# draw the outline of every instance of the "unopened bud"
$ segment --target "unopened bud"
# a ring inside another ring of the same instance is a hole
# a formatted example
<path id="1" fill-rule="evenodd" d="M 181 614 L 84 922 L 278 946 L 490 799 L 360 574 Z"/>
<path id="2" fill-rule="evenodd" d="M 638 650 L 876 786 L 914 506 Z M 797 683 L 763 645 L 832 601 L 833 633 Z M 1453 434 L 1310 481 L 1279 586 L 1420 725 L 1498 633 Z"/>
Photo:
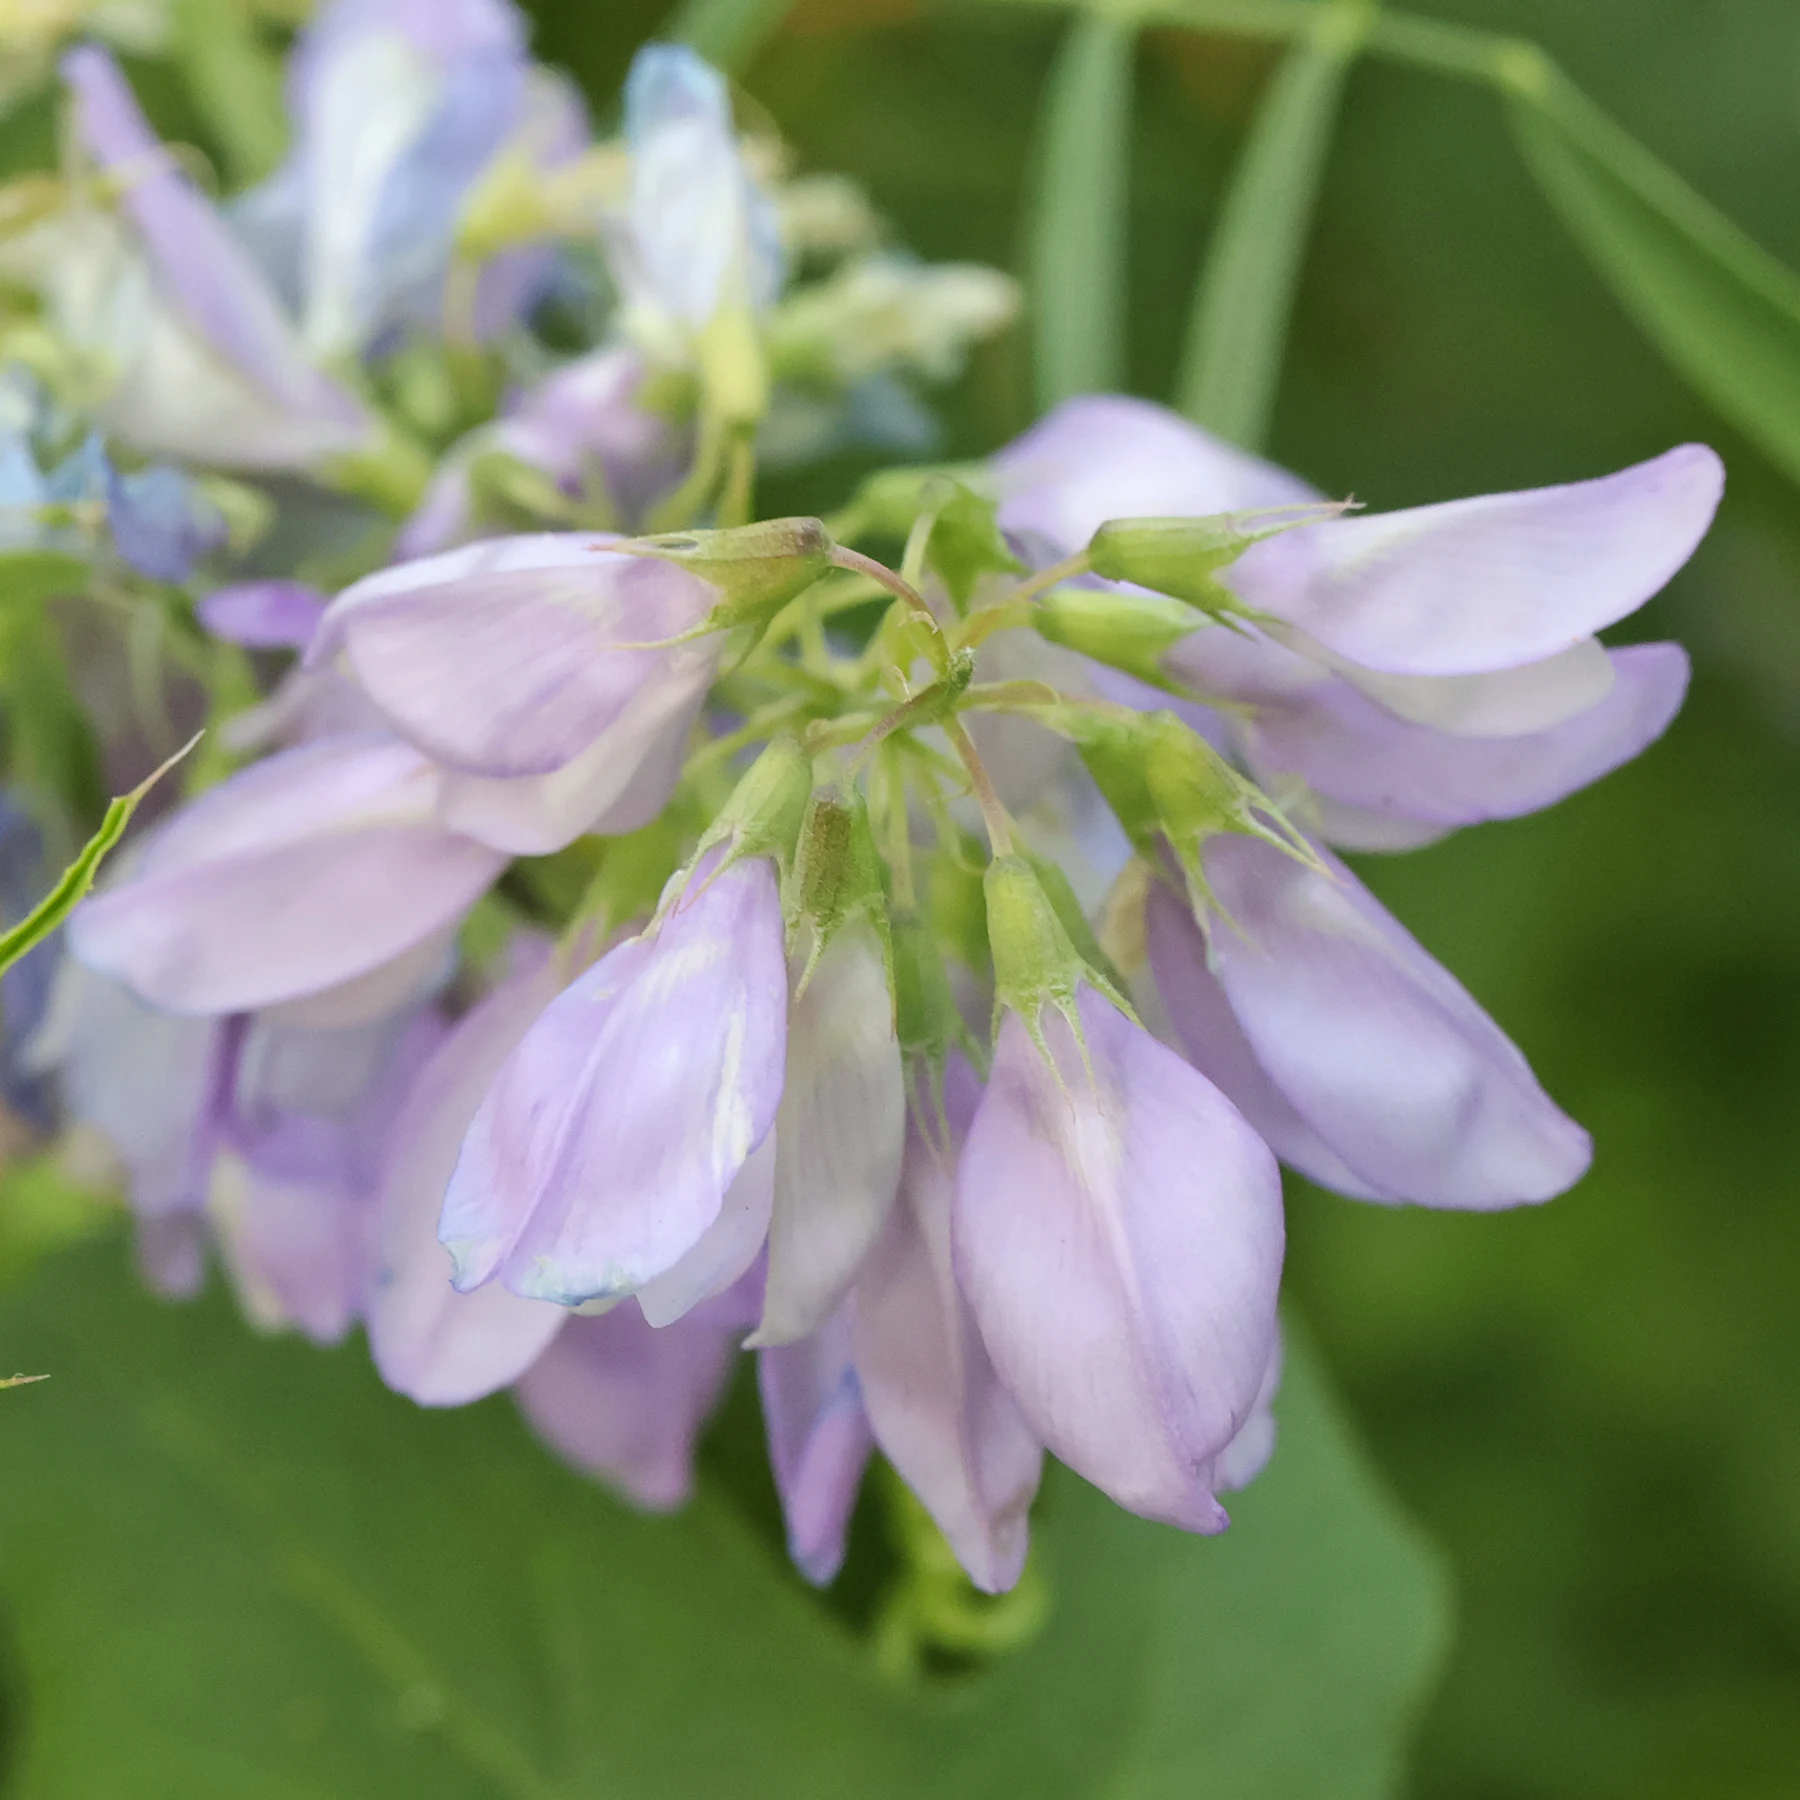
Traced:
<path id="1" fill-rule="evenodd" d="M 788 899 L 790 953 L 803 947 L 806 960 L 798 987 L 803 990 L 827 945 L 837 932 L 859 918 L 869 919 L 885 942 L 887 934 L 886 901 L 881 862 L 868 821 L 866 804 L 857 789 L 814 792 L 806 809 L 795 852 Z"/>
<path id="2" fill-rule="evenodd" d="M 1330 502 L 1253 512 L 1230 513 L 1198 518 L 1122 519 L 1102 524 L 1088 545 L 1088 560 L 1093 572 L 1107 579 L 1125 581 L 1173 596 L 1218 619 L 1247 611 L 1214 577 L 1218 571 L 1234 562 L 1253 545 L 1291 529 L 1341 516 L 1344 505 Z"/>
<path id="3" fill-rule="evenodd" d="M 1033 621 L 1043 638 L 1091 657 L 1155 685 L 1167 685 L 1168 677 L 1161 667 L 1161 656 L 1203 623 L 1183 601 L 1152 595 L 1070 586 L 1053 589 L 1034 610 Z"/>

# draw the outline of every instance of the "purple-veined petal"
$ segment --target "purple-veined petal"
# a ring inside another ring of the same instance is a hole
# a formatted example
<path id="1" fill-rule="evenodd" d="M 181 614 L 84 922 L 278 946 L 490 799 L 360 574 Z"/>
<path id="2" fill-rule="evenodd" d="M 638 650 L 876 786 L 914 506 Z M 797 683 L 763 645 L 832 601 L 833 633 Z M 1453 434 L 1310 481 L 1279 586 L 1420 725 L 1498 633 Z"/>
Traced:
<path id="1" fill-rule="evenodd" d="M 496 1276 L 516 1293 L 570 1304 L 630 1294 L 674 1267 L 718 1218 L 727 1190 L 774 1122 L 782 1087 L 787 998 L 782 914 L 773 865 L 759 857 L 693 880 L 653 935 L 622 942 L 552 1002 L 505 1064 L 467 1136 L 445 1203 L 439 1233 L 456 1258 L 458 1286 L 468 1290 Z"/>
<path id="2" fill-rule="evenodd" d="M 1242 599 L 1340 657 L 1366 668 L 1398 675 L 1457 676 L 1517 667 L 1553 657 L 1642 606 L 1688 560 L 1710 524 L 1724 485 L 1722 465 L 1705 446 L 1687 445 L 1609 477 L 1526 492 L 1479 497 L 1388 514 L 1348 517 L 1300 528 L 1254 546 L 1224 573 L 1225 581 Z"/>
<path id="3" fill-rule="evenodd" d="M 579 758 L 645 688 L 674 668 L 711 663 L 698 644 L 653 650 L 621 647 L 663 642 L 700 622 L 717 600 L 711 588 L 672 565 L 610 552 L 608 538 L 572 532 L 492 540 L 381 571 L 340 594 L 311 650 L 313 664 L 342 651 L 355 676 L 397 731 L 450 769 L 493 779 L 552 774 Z"/>
<path id="4" fill-rule="evenodd" d="M 847 926 L 827 945 L 807 988 L 790 1007 L 786 1079 L 777 1124 L 778 1144 L 764 1315 L 751 1347 L 793 1343 L 822 1327 L 843 1300 L 887 1217 L 898 1185 L 905 1128 L 905 1095 L 894 1012 L 882 947 L 871 925 Z"/>
<path id="5" fill-rule="evenodd" d="M 518 1298 L 496 1283 L 466 1295 L 454 1291 L 451 1259 L 437 1238 L 437 1221 L 462 1140 L 498 1070 L 561 984 L 556 961 L 542 951 L 463 1018 L 416 1079 L 394 1124 L 376 1209 L 373 1269 L 367 1308 L 368 1338 L 375 1364 L 387 1385 L 425 1405 L 461 1405 L 517 1380 L 536 1360 L 569 1316 L 551 1303 Z"/>
<path id="6" fill-rule="evenodd" d="M 1045 1009 L 1043 1025 L 1054 1068 L 1013 1012 L 1003 1019 L 990 1080 L 958 1162 L 952 1217 L 956 1272 L 995 1367 L 1036 1435 L 1060 1458 L 1129 1509 L 1191 1530 L 1216 1531 L 1227 1521 L 1208 1485 L 1210 1466 L 1249 1416 L 1271 1352 L 1283 1241 L 1279 1176 L 1267 1148 L 1210 1081 L 1085 987 L 1078 1000 L 1087 1058 L 1062 1014 Z"/>
<path id="7" fill-rule="evenodd" d="M 852 1358 L 848 1317 L 838 1313 L 808 1339 L 759 1351 L 758 1374 L 773 1470 L 787 1525 L 790 1556 L 813 1585 L 828 1585 L 842 1564 L 849 1521 L 873 1445 Z"/>
<path id="8" fill-rule="evenodd" d="M 629 1301 L 598 1316 L 573 1316 L 513 1390 L 521 1410 L 535 1431 L 563 1458 L 648 1511 L 670 1511 L 687 1501 L 693 1486 L 695 1443 L 702 1425 L 722 1395 L 747 1319 L 728 1294 L 660 1331 L 649 1326 Z"/>
<path id="9" fill-rule="evenodd" d="M 1212 931 L 1212 973 L 1264 1075 L 1341 1166 L 1350 1169 L 1363 1196 L 1455 1208 L 1486 1209 L 1545 1200 L 1573 1185 L 1591 1160 L 1591 1140 L 1548 1099 L 1519 1051 L 1458 983 L 1415 942 L 1341 863 L 1322 874 L 1253 839 L 1218 837 L 1203 848 L 1204 873 L 1235 929 L 1219 920 Z M 1229 1072 L 1213 1066 L 1208 1012 L 1178 1005 L 1180 994 L 1200 991 L 1189 947 L 1187 968 L 1164 992 L 1191 1057 L 1231 1091 Z M 1160 983 L 1179 938 L 1166 901 L 1155 901 L 1150 920 L 1151 957 Z M 1270 1121 L 1270 1140 L 1301 1171 L 1331 1186 L 1340 1183 Z M 1247 1091 L 1244 1107 L 1254 1118 L 1258 1100 Z"/>
<path id="10" fill-rule="evenodd" d="M 855 1360 L 865 1408 L 877 1445 L 933 1517 L 976 1587 L 993 1594 L 1011 1589 L 1023 1571 L 1028 1545 L 1028 1514 L 1041 1474 L 1042 1449 L 996 1374 L 954 1276 L 951 1239 L 953 1158 L 913 1126 L 908 1135 L 899 1197 L 857 1282 L 852 1301 Z M 946 1085 L 946 1107 L 954 1139 L 965 1131 L 980 1090 L 966 1066 L 953 1063 Z"/>
<path id="11" fill-rule="evenodd" d="M 220 588 L 197 603 L 195 610 L 202 625 L 215 637 L 253 649 L 304 649 L 316 630 L 325 609 L 324 597 L 315 589 L 301 582 L 275 579 L 244 582 Z"/>
<path id="12" fill-rule="evenodd" d="M 1651 644 L 1609 652 L 1615 681 L 1601 703 L 1549 729 L 1515 737 L 1456 737 L 1399 720 L 1345 682 L 1328 682 L 1292 705 L 1261 708 L 1246 731 L 1250 764 L 1262 777 L 1297 773 L 1319 794 L 1344 806 L 1442 828 L 1517 816 L 1548 806 L 1633 759 L 1665 731 L 1683 702 L 1689 661 L 1678 644 Z"/>
<path id="13" fill-rule="evenodd" d="M 440 774 L 408 747 L 379 737 L 349 737 L 303 746 L 251 767 L 172 817 L 146 842 L 132 878 L 86 902 L 70 923 L 70 950 L 89 965 L 125 980 L 144 998 L 171 1011 L 199 1014 L 252 1010 L 320 992 L 369 973 L 425 943 L 462 914 L 499 873 L 505 857 L 434 822 Z"/>

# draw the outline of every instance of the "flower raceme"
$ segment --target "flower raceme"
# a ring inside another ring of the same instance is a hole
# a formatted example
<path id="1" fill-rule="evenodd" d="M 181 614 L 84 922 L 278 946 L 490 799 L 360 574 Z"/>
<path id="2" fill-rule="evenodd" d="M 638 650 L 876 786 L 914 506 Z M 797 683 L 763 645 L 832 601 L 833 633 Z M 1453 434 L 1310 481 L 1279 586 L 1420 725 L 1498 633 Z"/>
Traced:
<path id="1" fill-rule="evenodd" d="M 1656 593 L 1700 541 L 1720 492 L 1717 459 L 1693 446 L 1598 481 L 1371 517 L 1326 504 L 1295 479 L 1137 401 L 1079 400 L 980 469 L 878 476 L 835 524 L 787 520 L 632 539 L 575 531 L 488 539 L 381 570 L 342 592 L 312 634 L 306 676 L 357 696 L 359 729 L 312 732 L 176 812 L 72 924 L 87 1012 L 178 1043 L 155 1122 L 95 1086 L 98 1026 L 63 1031 L 76 1094 L 127 1159 L 145 1220 L 206 1217 L 251 1312 L 328 1337 L 362 1318 L 383 1377 L 424 1404 L 458 1404 L 507 1385 L 548 1440 L 645 1506 L 676 1505 L 691 1485 L 693 1442 L 740 1343 L 754 1350 L 794 1559 L 813 1580 L 831 1578 L 865 1463 L 878 1450 L 919 1496 L 977 1586 L 999 1592 L 1018 1580 L 1044 1450 L 1143 1515 L 1208 1533 L 1272 1447 L 1283 1229 L 1277 1159 L 1355 1199 L 1477 1210 L 1545 1201 L 1581 1177 L 1590 1148 L 1496 1024 L 1366 891 L 1332 848 L 1393 847 L 1549 804 L 1643 750 L 1679 706 L 1686 661 L 1672 644 L 1607 651 L 1593 635 Z M 218 601 L 240 630 L 314 615 L 286 591 Z M 905 543 L 895 568 L 858 546 Z"/>

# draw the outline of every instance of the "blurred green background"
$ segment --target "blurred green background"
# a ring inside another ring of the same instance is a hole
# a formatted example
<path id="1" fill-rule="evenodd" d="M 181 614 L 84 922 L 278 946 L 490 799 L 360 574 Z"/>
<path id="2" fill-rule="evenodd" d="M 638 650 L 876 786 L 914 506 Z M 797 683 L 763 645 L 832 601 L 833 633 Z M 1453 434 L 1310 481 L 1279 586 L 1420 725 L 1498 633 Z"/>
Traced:
<path id="1" fill-rule="evenodd" d="M 1800 1791 L 1800 816 L 1800 493 L 1673 376 L 1589 269 L 1528 177 L 1491 94 L 1368 60 L 1353 71 L 1305 268 L 1270 451 L 1323 488 L 1382 508 L 1595 475 L 1696 437 L 1724 452 L 1732 480 L 1718 528 L 1688 571 L 1631 629 L 1684 640 L 1697 662 L 1692 700 L 1668 739 L 1635 766 L 1544 817 L 1476 830 L 1401 860 L 1363 859 L 1367 877 L 1515 1036 L 1554 1095 L 1597 1136 L 1597 1167 L 1576 1192 L 1541 1210 L 1489 1219 L 1392 1212 L 1294 1191 L 1289 1284 L 1388 1479 L 1451 1557 L 1460 1591 L 1459 1637 L 1416 1749 L 1418 1800 L 1784 1800 Z M 802 0 L 741 75 L 809 167 L 852 174 L 921 254 L 1020 264 L 1039 102 L 1063 22 L 1053 13 L 918 0 Z M 1436 14 L 1536 38 L 1604 106 L 1775 253 L 1800 267 L 1800 9 L 1787 0 L 1468 0 Z M 1130 385 L 1151 398 L 1170 393 L 1197 266 L 1235 153 L 1275 59 L 1267 46 L 1158 29 L 1140 44 L 1131 180 Z M 576 72 L 606 121 L 632 50 L 665 21 L 661 0 L 534 0 L 539 54 Z M 1022 332 L 987 348 L 947 411 L 955 453 L 989 451 L 1030 420 L 1031 374 Z M 858 471 L 848 462 L 767 493 L 771 508 L 821 510 L 839 500 Z M 40 108 L 8 125 L 13 151 L 48 128 Z"/>
<path id="2" fill-rule="evenodd" d="M 1580 1189 L 1542 1210 L 1486 1220 L 1378 1210 L 1303 1191 L 1293 1194 L 1290 1282 L 1391 1481 L 1452 1557 L 1461 1592 L 1459 1641 L 1417 1747 L 1419 1800 L 1783 1798 L 1800 1792 L 1800 494 L 1671 374 L 1591 272 L 1528 177 L 1490 95 L 1371 60 L 1353 71 L 1302 284 L 1270 450 L 1323 488 L 1385 507 L 1594 475 L 1697 437 L 1725 454 L 1732 482 L 1718 528 L 1690 569 L 1631 629 L 1684 640 L 1696 658 L 1693 698 L 1669 738 L 1634 767 L 1541 818 L 1483 828 L 1402 860 L 1362 859 L 1368 878 L 1513 1033 L 1559 1100 L 1596 1133 L 1598 1163 Z M 810 165 L 855 175 L 923 255 L 1019 260 L 1038 103 L 1062 25 L 1056 16 L 898 0 L 803 0 L 742 77 Z M 1800 9 L 1782 0 L 1468 0 L 1433 13 L 1535 38 L 1607 109 L 1789 265 L 1800 265 Z M 1169 395 L 1196 270 L 1235 151 L 1275 57 L 1246 41 L 1156 30 L 1141 44 L 1132 167 L 1130 385 L 1151 398 Z M 538 1 L 539 48 L 606 96 L 660 9 Z M 1031 391 L 1022 340 L 986 353 L 955 415 L 956 450 L 989 450 L 1028 421 Z"/>

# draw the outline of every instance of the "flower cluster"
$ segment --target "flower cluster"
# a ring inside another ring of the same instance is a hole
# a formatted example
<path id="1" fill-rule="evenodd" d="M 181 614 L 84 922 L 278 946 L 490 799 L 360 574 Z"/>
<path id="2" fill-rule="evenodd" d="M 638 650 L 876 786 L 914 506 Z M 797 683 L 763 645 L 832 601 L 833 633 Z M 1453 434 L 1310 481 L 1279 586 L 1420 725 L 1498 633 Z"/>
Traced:
<path id="1" fill-rule="evenodd" d="M 625 145 L 590 146 L 567 89 L 526 61 L 514 16 L 477 0 L 437 9 L 337 0 L 301 47 L 291 161 L 223 218 L 152 141 L 116 69 L 94 48 L 67 64 L 85 166 L 34 232 L 54 332 L 104 428 L 138 455 L 310 478 L 328 494 L 290 535 L 330 537 L 374 495 L 406 514 L 328 601 L 293 554 L 197 592 L 186 624 L 243 679 L 209 688 L 224 745 L 187 801 L 143 833 L 67 930 L 69 956 L 33 1053 L 124 1166 L 149 1278 L 191 1292 L 216 1252 L 252 1320 L 331 1342 L 361 1323 L 383 1379 L 425 1405 L 460 1405 L 504 1387 L 561 1453 L 649 1508 L 686 1496 L 696 1439 L 743 1346 L 753 1350 L 794 1560 L 811 1580 L 833 1576 L 866 1463 L 879 1448 L 984 1591 L 1017 1583 L 1045 1449 L 1136 1513 L 1205 1533 L 1273 1449 L 1283 1224 L 1279 1161 L 1355 1199 L 1479 1210 L 1547 1200 L 1581 1177 L 1591 1149 L 1498 1027 L 1337 859 L 1543 808 L 1637 755 L 1674 717 L 1688 668 L 1674 644 L 1606 650 L 1595 634 L 1642 606 L 1691 555 L 1720 496 L 1718 459 L 1693 445 L 1600 480 L 1369 516 L 1141 401 L 1075 400 L 979 467 L 886 469 L 831 520 L 754 518 L 757 464 L 873 426 L 906 443 L 919 407 L 901 374 L 943 375 L 1010 304 L 997 276 L 899 262 L 841 183 L 776 180 L 768 148 L 738 143 L 722 82 L 686 51 L 644 52 L 627 88 Z M 594 343 L 485 420 L 470 417 L 470 375 L 526 356 L 530 308 L 579 300 L 586 254 L 603 258 L 615 300 Z"/>

